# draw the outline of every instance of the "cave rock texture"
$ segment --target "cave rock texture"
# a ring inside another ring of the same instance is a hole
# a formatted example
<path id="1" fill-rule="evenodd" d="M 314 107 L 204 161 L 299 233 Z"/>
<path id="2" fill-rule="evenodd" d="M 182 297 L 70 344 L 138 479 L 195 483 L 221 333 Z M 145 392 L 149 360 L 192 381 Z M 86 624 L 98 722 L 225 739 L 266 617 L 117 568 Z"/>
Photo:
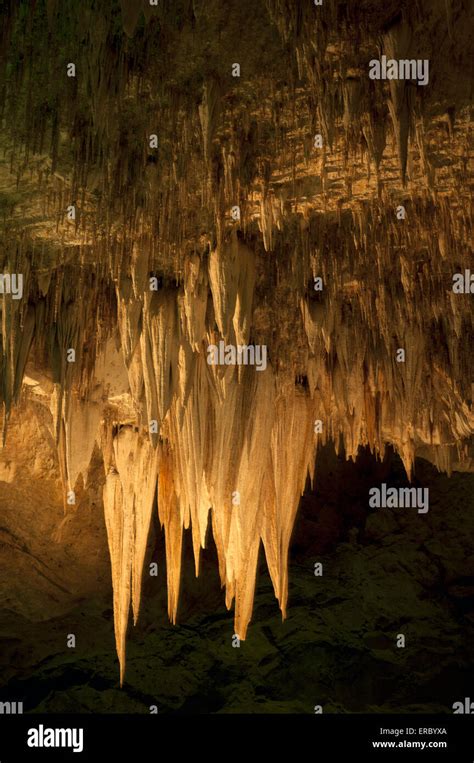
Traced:
<path id="1" fill-rule="evenodd" d="M 22 275 L 21 298 L 2 280 L 0 354 L 4 444 L 14 434 L 18 455 L 2 463 L 3 482 L 27 480 L 32 491 L 51 481 L 66 518 L 86 506 L 104 514 L 111 560 L 116 645 L 123 679 L 128 619 L 138 620 L 150 522 L 155 511 L 165 532 L 169 618 L 177 620 L 184 529 L 191 529 L 197 575 L 202 549 L 213 535 L 227 607 L 235 606 L 235 634 L 244 640 L 252 612 L 258 555 L 262 546 L 276 597 L 285 617 L 288 589 L 288 548 L 301 496 L 308 479 L 318 482 L 318 449 L 330 440 L 351 460 L 362 445 L 382 459 L 388 445 L 398 453 L 411 480 L 415 458 L 421 456 L 443 471 L 473 470 L 473 407 L 472 214 L 469 184 L 472 143 L 468 3 L 461 0 L 353 0 L 316 5 L 300 0 L 162 0 L 155 6 L 144 0 L 39 0 L 35 3 L 4 0 L 0 50 L 0 258 L 4 274 Z M 381 57 L 429 61 L 429 81 L 370 79 L 369 63 Z M 265 348 L 265 363 L 209 363 L 209 347 Z M 461 274 L 468 288 L 452 289 L 455 274 Z"/>

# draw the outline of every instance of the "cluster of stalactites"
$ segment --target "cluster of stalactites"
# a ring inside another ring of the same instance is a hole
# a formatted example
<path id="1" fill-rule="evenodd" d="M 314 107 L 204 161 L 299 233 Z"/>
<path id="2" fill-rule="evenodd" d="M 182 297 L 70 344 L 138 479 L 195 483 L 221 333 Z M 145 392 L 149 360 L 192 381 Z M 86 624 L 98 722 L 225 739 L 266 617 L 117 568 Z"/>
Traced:
<path id="1" fill-rule="evenodd" d="M 2 397 L 6 416 L 19 393 L 28 357 L 50 369 L 54 386 L 51 403 L 62 477 L 69 493 L 86 474 L 97 442 L 105 467 L 103 499 L 112 565 L 116 641 L 123 680 L 129 609 L 138 617 L 143 564 L 155 496 L 166 539 L 169 616 L 177 616 L 183 529 L 192 529 L 196 571 L 210 522 L 229 608 L 235 598 L 235 632 L 244 639 L 251 614 L 259 547 L 263 545 L 276 596 L 284 615 L 288 588 L 288 546 L 301 493 L 313 472 L 318 444 L 333 438 L 353 458 L 362 444 L 381 456 L 388 442 L 400 453 L 409 475 L 419 449 L 449 472 L 453 459 L 462 458 L 474 428 L 471 397 L 473 316 L 468 296 L 452 292 L 452 274 L 469 266 L 471 218 L 461 193 L 462 175 L 456 174 L 465 157 L 461 127 L 453 138 L 453 165 L 437 168 L 429 149 L 429 119 L 411 83 L 366 83 L 369 56 L 411 57 L 415 50 L 408 6 L 382 34 L 381 50 L 367 31 L 361 60 L 340 25 L 336 5 L 267 0 L 267 6 L 286 44 L 294 41 L 299 83 L 272 89 L 264 75 L 245 83 L 245 60 L 236 82 L 219 70 L 198 77 L 200 91 L 187 100 L 150 61 L 142 72 L 134 43 L 111 35 L 112 3 L 88 14 L 86 45 L 71 30 L 72 48 L 62 51 L 54 30 L 74 18 L 48 2 L 49 56 L 32 39 L 32 27 L 11 29 L 12 49 L 31 42 L 32 74 L 16 59 L 5 90 L 7 122 L 14 139 L 12 165 L 35 212 L 31 230 L 43 241 L 63 240 L 60 262 L 43 261 L 20 247 L 10 248 L 3 264 L 24 276 L 24 300 L 2 296 Z M 226 345 L 266 345 L 266 367 L 209 365 L 207 349 L 222 342 Z M 127 418 L 109 390 L 120 359 L 126 378 Z M 139 5 L 124 0 L 122 22 L 129 38 L 140 28 Z M 368 179 L 361 191 L 359 153 L 369 154 Z M 423 189 L 399 187 L 409 174 L 424 178 Z M 77 62 L 76 78 L 66 79 L 65 65 L 71 57 Z M 331 165 L 344 180 L 344 190 L 334 188 Z M 160 290 L 150 289 L 149 274 L 160 274 Z M 314 133 L 322 133 L 323 149 L 313 148 Z M 398 157 L 398 179 L 393 181 L 392 158 Z M 39 213 L 34 183 L 44 203 Z M 156 132 L 158 149 L 148 139 Z M 438 171 L 443 193 L 436 191 Z"/>
<path id="2" fill-rule="evenodd" d="M 279 280 L 293 279 L 294 304 L 289 333 L 285 322 L 271 332 L 287 336 L 287 343 L 268 338 L 266 367 L 209 365 L 209 345 L 254 345 L 264 339 L 264 310 L 256 295 L 257 265 L 256 252 L 238 238 L 235 229 L 226 244 L 203 257 L 195 255 L 187 259 L 183 284 L 150 291 L 137 270 L 118 284 L 116 294 L 120 342 L 134 414 L 133 422 L 116 431 L 111 420 L 99 439 L 97 408 L 71 404 L 66 425 L 68 467 L 71 484 L 88 459 L 87 453 L 72 456 L 78 430 L 89 455 L 96 437 L 100 440 L 107 472 L 104 500 L 113 568 L 117 646 L 123 670 L 130 597 L 137 616 L 141 569 L 156 484 L 159 516 L 166 535 L 169 616 L 175 621 L 178 602 L 183 529 L 191 528 L 197 568 L 210 521 L 218 554 L 220 574 L 229 608 L 235 598 L 235 632 L 243 639 L 250 621 L 259 546 L 263 545 L 274 588 L 284 614 L 287 596 L 287 551 L 295 516 L 308 474 L 312 477 L 318 444 L 331 439 L 342 444 L 347 457 L 355 458 L 359 447 L 367 445 L 381 457 L 388 442 L 395 446 L 410 476 L 417 448 L 428 449 L 433 460 L 449 472 L 451 461 L 461 457 L 474 428 L 468 381 L 472 376 L 472 363 L 464 338 L 473 328 L 468 296 L 452 294 L 450 269 L 459 256 L 454 243 L 465 235 L 464 221 L 443 203 L 434 213 L 431 206 L 412 207 L 413 219 L 402 236 L 397 221 L 381 227 L 377 218 L 383 210 L 364 208 L 331 224 L 316 216 L 293 242 L 293 254 L 285 265 L 279 261 Z M 417 241 L 431 262 L 440 245 L 433 230 L 445 230 L 439 269 L 420 267 L 420 256 L 406 245 L 416 228 L 425 230 L 426 239 Z M 269 294 L 267 310 L 278 322 L 278 306 Z M 312 290 L 314 273 L 322 274 L 323 292 Z M 394 269 L 390 246 L 405 250 Z M 341 258 L 326 259 L 325 254 L 332 245 Z M 441 225 L 429 226 L 432 213 L 439 216 Z M 295 383 L 295 376 L 307 378 L 304 387 Z M 301 273 L 301 262 L 309 264 L 305 277 Z M 402 363 L 396 351 L 405 350 Z"/>
<path id="3" fill-rule="evenodd" d="M 274 259 L 242 240 L 234 226 L 223 244 L 206 253 L 187 256 L 181 284 L 164 281 L 158 291 L 151 290 L 147 260 L 136 244 L 130 258 L 129 275 L 122 273 L 113 292 L 105 279 L 59 267 L 47 282 L 30 268 L 29 254 L 17 252 L 8 265 L 27 274 L 23 301 L 2 296 L 2 349 L 4 400 L 7 411 L 21 384 L 29 350 L 50 367 L 54 388 L 51 403 L 65 489 L 74 491 L 80 475 L 87 486 L 87 470 L 97 441 L 101 447 L 105 468 L 104 504 L 112 563 L 116 636 L 123 676 L 129 607 L 138 615 L 141 575 L 156 487 L 160 520 L 165 528 L 170 619 L 175 620 L 178 602 L 183 528 L 191 528 L 197 568 L 210 521 L 229 608 L 235 598 L 235 632 L 244 639 L 251 615 L 258 550 L 263 545 L 275 592 L 284 614 L 287 595 L 287 552 L 295 515 L 308 473 L 312 476 L 317 445 L 333 438 L 352 459 L 363 444 L 382 456 L 387 442 L 395 446 L 410 475 L 417 450 L 429 451 L 434 461 L 449 472 L 452 461 L 462 457 L 474 427 L 470 396 L 473 363 L 466 337 L 472 336 L 473 320 L 468 295 L 452 292 L 452 271 L 468 265 L 469 211 L 427 196 L 406 200 L 407 219 L 400 221 L 386 201 L 362 204 L 349 213 L 290 217 L 265 232 L 273 239 Z M 130 404 L 126 425 L 114 411 L 103 370 L 110 362 L 101 353 L 118 355 L 105 336 L 112 333 L 115 315 L 119 321 L 117 341 Z M 222 343 L 235 346 L 266 344 L 267 367 L 209 365 L 208 346 Z M 67 363 L 67 349 L 77 348 L 75 363 Z M 396 355 L 403 348 L 403 363 Z"/>
<path id="4" fill-rule="evenodd" d="M 0 364 L 1 378 L 0 399 L 3 409 L 3 434 L 5 439 L 12 405 L 19 399 L 25 372 L 28 362 L 47 370 L 54 387 L 54 435 L 57 442 L 61 439 L 65 448 L 70 438 L 60 422 L 76 416 L 74 406 L 69 413 L 70 399 L 88 400 L 94 392 L 94 377 L 96 370 L 96 359 L 106 341 L 115 313 L 114 295 L 109 279 L 102 276 L 100 268 L 89 270 L 67 263 L 45 266 L 40 254 L 32 252 L 32 241 L 27 236 L 4 238 L 2 249 L 1 267 L 3 283 L 0 298 L 1 332 L 0 337 Z"/>
<path id="5" fill-rule="evenodd" d="M 119 278 L 131 239 L 141 238 L 153 266 L 183 274 L 183 251 L 191 240 L 196 248 L 204 229 L 208 241 L 223 243 L 231 208 L 239 205 L 241 224 L 245 232 L 251 221 L 259 218 L 266 249 L 273 250 L 273 229 L 281 227 L 281 216 L 305 198 L 324 208 L 350 197 L 360 178 L 354 167 L 362 153 L 369 156 L 369 171 L 377 175 L 376 193 L 381 193 L 383 182 L 393 185 L 409 179 L 433 188 L 440 159 L 431 155 L 433 117 L 429 109 L 439 78 L 424 89 L 406 81 L 373 81 L 368 78 L 368 61 L 382 53 L 388 57 L 408 59 L 424 56 L 425 37 L 416 34 L 419 10 L 412 4 L 404 2 L 398 15 L 388 25 L 383 13 L 369 7 L 365 21 L 356 2 L 343 10 L 328 3 L 318 6 L 285 0 L 267 0 L 272 45 L 282 68 L 268 73 L 257 72 L 251 62 L 240 61 L 241 77 L 230 76 L 228 52 L 216 48 L 214 65 L 205 76 L 192 68 L 194 58 L 187 53 L 189 81 L 196 81 L 196 90 L 188 100 L 162 68 L 169 57 L 171 70 L 181 72 L 185 52 L 177 44 L 168 49 L 177 32 L 173 25 L 203 23 L 197 4 L 187 4 L 177 18 L 158 7 L 123 0 L 120 5 L 124 32 L 113 32 L 118 5 L 59 8 L 58 3 L 36 4 L 30 13 L 10 16 L 4 38 L 5 104 L 8 155 L 19 181 L 37 184 L 62 238 L 73 234 L 80 240 L 95 242 L 100 233 L 107 232 L 107 243 L 99 254 Z M 288 64 L 286 50 L 289 40 L 294 45 L 299 80 L 288 88 L 280 84 Z M 454 18 L 462 25 L 462 14 L 450 13 L 451 1 L 433 9 L 435 34 Z M 328 171 L 342 159 L 345 188 L 335 190 Z M 308 161 L 313 170 L 304 189 L 297 182 Z M 146 68 L 139 62 L 144 40 L 151 55 Z M 15 50 L 27 50 L 32 69 L 22 64 Z M 398 158 L 399 174 L 395 180 L 391 167 L 392 149 Z M 451 102 L 446 102 L 452 139 L 454 112 Z M 67 77 L 67 60 L 76 62 L 75 77 Z M 75 15 L 79 12 L 89 19 L 86 33 Z M 67 207 L 76 205 L 74 225 L 67 218 Z M 314 149 L 313 140 L 321 132 L 323 147 Z M 451 35 L 443 35 L 442 45 L 452 44 Z M 239 2 L 231 13 L 246 12 Z M 213 24 L 210 10 L 206 23 Z M 142 11 L 148 23 L 140 22 Z"/>

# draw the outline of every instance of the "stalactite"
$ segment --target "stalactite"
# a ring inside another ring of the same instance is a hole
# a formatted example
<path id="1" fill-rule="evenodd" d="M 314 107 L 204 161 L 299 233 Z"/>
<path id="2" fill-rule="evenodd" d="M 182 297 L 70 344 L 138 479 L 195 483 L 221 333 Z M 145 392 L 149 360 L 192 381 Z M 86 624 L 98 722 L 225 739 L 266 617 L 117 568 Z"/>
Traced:
<path id="1" fill-rule="evenodd" d="M 403 1 L 394 19 L 383 6 L 361 14 L 360 3 L 302 3 L 298 0 L 268 0 L 264 3 L 179 2 L 173 11 L 130 0 L 60 4 L 52 0 L 9 7 L 0 51 L 1 111 L 6 126 L 0 137 L 0 261 L 4 270 L 23 274 L 23 299 L 2 293 L 0 362 L 4 431 L 30 362 L 48 381 L 47 405 L 63 492 L 88 487 L 88 471 L 93 458 L 103 458 L 103 503 L 111 561 L 116 645 L 123 683 L 130 608 L 137 623 L 148 534 L 155 505 L 165 535 L 169 618 L 177 622 L 184 530 L 191 529 L 196 575 L 210 527 L 214 539 L 226 605 L 234 608 L 234 633 L 244 640 L 251 619 L 259 552 L 263 550 L 282 615 L 287 616 L 289 541 L 306 479 L 317 482 L 317 447 L 332 440 L 345 457 L 355 459 L 362 445 L 381 457 L 391 444 L 412 478 L 416 457 L 426 457 L 442 470 L 473 469 L 472 351 L 473 316 L 468 294 L 453 293 L 453 275 L 472 269 L 472 209 L 466 184 L 470 132 L 469 95 L 462 82 L 451 100 L 438 79 L 421 96 L 414 81 L 368 79 L 368 61 L 377 57 L 411 58 L 432 45 L 419 23 L 420 4 Z M 453 42 L 462 31 L 464 15 L 448 2 L 435 5 L 429 27 L 446 60 L 450 82 L 457 76 Z M 265 366 L 209 363 L 209 345 L 266 349 Z M 241 56 L 229 31 L 246 27 L 250 41 L 261 32 L 262 13 L 267 27 L 264 64 L 243 38 Z M 233 57 L 239 58 L 240 76 L 231 74 Z M 67 76 L 67 62 L 75 63 L 75 76 Z M 440 34 L 446 16 L 449 35 Z"/>

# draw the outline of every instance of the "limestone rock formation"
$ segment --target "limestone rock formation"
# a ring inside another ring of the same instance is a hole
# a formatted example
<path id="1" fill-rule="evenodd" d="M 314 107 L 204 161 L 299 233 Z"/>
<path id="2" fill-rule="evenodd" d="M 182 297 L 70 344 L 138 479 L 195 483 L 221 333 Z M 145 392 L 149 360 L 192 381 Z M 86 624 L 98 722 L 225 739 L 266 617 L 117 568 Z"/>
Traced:
<path id="1" fill-rule="evenodd" d="M 287 550 L 307 477 L 317 482 L 317 449 L 332 439 L 352 460 L 363 445 L 382 458 L 388 444 L 398 452 L 410 477 L 418 454 L 445 471 L 473 469 L 473 295 L 453 290 L 453 276 L 472 271 L 472 211 L 468 183 L 472 159 L 469 76 L 465 72 L 469 18 L 463 0 L 303 4 L 298 0 L 149 3 L 111 0 L 63 4 L 8 2 L 1 42 L 0 257 L 4 274 L 22 274 L 22 297 L 16 300 L 3 281 L 0 363 L 4 437 L 13 407 L 35 414 L 57 450 L 57 473 L 66 512 L 76 511 L 74 497 L 95 489 L 102 498 L 110 549 L 116 643 L 123 680 L 130 607 L 137 622 L 148 532 L 154 510 L 166 532 L 169 618 L 177 621 L 183 529 L 192 528 L 196 575 L 209 528 L 214 538 L 227 607 L 235 603 L 235 633 L 244 640 L 252 612 L 258 554 L 262 545 L 277 600 L 285 617 L 288 591 Z M 430 60 L 430 83 L 369 79 L 369 61 L 380 57 Z M 209 346 L 265 348 L 265 363 L 210 364 Z M 92 458 L 103 460 L 102 476 L 87 477 Z"/>

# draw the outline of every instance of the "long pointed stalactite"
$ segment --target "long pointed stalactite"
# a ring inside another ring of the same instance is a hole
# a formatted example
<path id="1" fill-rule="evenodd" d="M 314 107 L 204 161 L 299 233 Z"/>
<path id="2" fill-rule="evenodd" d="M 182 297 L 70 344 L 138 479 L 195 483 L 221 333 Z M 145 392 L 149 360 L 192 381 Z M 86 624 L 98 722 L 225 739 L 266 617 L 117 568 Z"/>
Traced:
<path id="1" fill-rule="evenodd" d="M 391 4 L 365 2 L 306 4 L 293 0 L 158 3 L 118 2 L 9 2 L 6 6 L 1 52 L 0 255 L 4 272 L 23 275 L 23 297 L 2 294 L 1 371 L 5 437 L 12 408 L 28 390 L 24 376 L 40 380 L 63 487 L 65 512 L 74 510 L 74 492 L 87 484 L 89 465 L 98 449 L 103 462 L 103 503 L 111 560 L 116 644 L 123 681 L 130 608 L 137 622 L 148 534 L 153 510 L 165 530 L 169 618 L 177 621 L 184 530 L 191 528 L 196 572 L 209 527 L 214 539 L 227 607 L 235 606 L 235 633 L 244 640 L 251 617 L 259 549 L 263 547 L 276 597 L 285 617 L 288 592 L 288 549 L 298 507 L 308 476 L 317 481 L 317 448 L 330 440 L 354 460 L 361 445 L 382 457 L 388 444 L 399 453 L 410 478 L 417 454 L 429 459 L 441 470 L 473 469 L 473 315 L 471 294 L 453 291 L 453 277 L 472 268 L 472 213 L 467 186 L 472 130 L 467 89 L 455 73 L 461 64 L 452 39 L 462 40 L 466 10 L 461 0 Z M 380 56 L 430 59 L 430 85 L 368 79 L 368 64 Z M 209 346 L 266 348 L 258 364 L 209 364 Z M 233 61 L 240 63 L 240 77 L 232 77 Z M 246 36 L 237 33 L 245 19 Z"/>

